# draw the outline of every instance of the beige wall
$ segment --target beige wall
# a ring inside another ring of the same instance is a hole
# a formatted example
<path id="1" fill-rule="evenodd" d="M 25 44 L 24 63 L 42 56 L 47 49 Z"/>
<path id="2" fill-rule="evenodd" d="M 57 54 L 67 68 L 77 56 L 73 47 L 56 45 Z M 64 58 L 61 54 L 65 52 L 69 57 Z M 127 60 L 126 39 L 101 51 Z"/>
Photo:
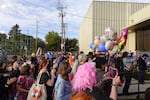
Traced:
<path id="1" fill-rule="evenodd" d="M 84 19 L 82 23 L 80 28 L 79 41 L 79 50 L 81 51 L 85 51 L 83 52 L 87 53 L 92 50 L 89 48 L 89 44 L 90 44 L 92 40 L 93 42 L 93 20 L 90 20 L 94 17 L 92 16 L 93 14 L 93 6 L 92 4 L 89 8 L 89 9 L 85 17 L 88 17 Z"/>
<path id="2" fill-rule="evenodd" d="M 127 41 L 125 50 L 130 51 L 128 50 L 135 51 L 136 47 L 135 49 L 136 39 L 135 32 L 129 32 L 128 36 L 128 40 Z"/>
<path id="3" fill-rule="evenodd" d="M 144 8 L 135 13 L 129 17 L 130 23 L 128 24 L 129 26 L 143 21 L 149 18 L 150 18 L 150 12 L 149 14 L 150 10 L 150 5 L 148 6 L 147 6 Z"/>
<path id="4" fill-rule="evenodd" d="M 102 36 L 104 34 L 104 30 L 108 27 L 110 26 L 115 28 L 117 30 L 118 34 L 119 37 L 121 33 L 123 27 L 127 26 L 130 21 L 129 18 L 132 14 L 136 12 L 140 9 L 144 8 L 144 7 L 149 4 L 143 3 L 137 3 L 119 2 L 97 1 L 93 1 L 91 4 L 90 8 L 89 8 L 87 13 L 82 23 L 80 28 L 79 39 L 79 48 L 87 53 L 90 50 L 89 45 L 94 39 L 95 36 Z M 128 46 L 131 47 L 133 46 Z"/>
<path id="5" fill-rule="evenodd" d="M 148 13 L 150 9 L 150 5 L 149 5 L 144 8 L 131 15 L 129 18 L 130 22 L 129 21 L 128 26 L 133 26 L 148 19 L 150 19 L 150 13 Z M 129 30 L 132 32 L 129 32 L 128 40 L 127 44 L 127 48 L 125 49 L 129 50 L 132 50 L 133 52 L 136 48 L 136 32 L 133 30 Z"/>
<path id="6" fill-rule="evenodd" d="M 138 3 L 119 2 L 115 2 L 101 1 L 96 1 L 94 2 L 93 3 L 93 17 L 98 20 L 93 20 L 94 24 L 93 28 L 94 34 L 94 36 L 99 35 L 103 35 L 105 29 L 110 26 L 115 28 L 117 30 L 118 34 L 121 34 L 122 30 L 122 28 L 126 26 L 129 21 L 129 16 L 130 16 L 134 13 L 138 11 L 138 10 L 143 8 L 148 4 L 142 3 L 140 4 Z"/>

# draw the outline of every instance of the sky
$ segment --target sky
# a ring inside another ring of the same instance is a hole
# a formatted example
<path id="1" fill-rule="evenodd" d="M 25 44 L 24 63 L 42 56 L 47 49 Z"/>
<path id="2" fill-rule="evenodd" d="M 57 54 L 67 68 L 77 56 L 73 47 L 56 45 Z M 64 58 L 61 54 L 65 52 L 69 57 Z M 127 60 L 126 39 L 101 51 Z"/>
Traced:
<path id="1" fill-rule="evenodd" d="M 36 36 L 36 23 L 38 20 L 38 37 L 44 40 L 46 35 L 49 31 L 54 31 L 60 33 L 61 31 L 61 19 L 59 16 L 59 12 L 57 8 L 58 6 L 58 2 L 65 7 L 64 9 L 65 15 L 64 19 L 64 23 L 67 23 L 66 37 L 71 38 L 77 38 L 78 40 L 79 34 L 80 24 L 81 24 L 86 13 L 92 1 L 93 0 L 0 0 L 0 33 L 4 33 L 8 34 L 9 30 L 10 32 L 11 27 L 17 24 L 19 25 L 22 33 L 29 35 Z M 128 1 L 149 2 L 150 2 L 150 0 L 129 0 Z M 107 1 L 127 1 L 127 0 L 104 0 Z M 101 0 L 96 0 L 99 1 Z"/>

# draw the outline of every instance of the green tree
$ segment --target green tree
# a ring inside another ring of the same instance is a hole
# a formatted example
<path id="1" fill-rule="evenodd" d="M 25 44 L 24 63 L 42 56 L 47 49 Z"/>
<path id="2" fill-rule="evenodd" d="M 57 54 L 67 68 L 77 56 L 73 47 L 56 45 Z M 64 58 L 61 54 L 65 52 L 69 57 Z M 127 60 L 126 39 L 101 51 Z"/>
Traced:
<path id="1" fill-rule="evenodd" d="M 32 36 L 31 36 L 21 33 L 21 30 L 18 24 L 17 24 L 13 26 L 12 27 L 8 34 L 9 36 L 9 38 L 7 42 L 8 46 L 7 44 L 7 49 L 9 50 L 10 54 L 18 54 L 22 55 L 25 51 L 25 50 L 29 51 L 27 53 L 35 52 L 34 47 L 35 49 L 35 38 Z"/>
<path id="2" fill-rule="evenodd" d="M 47 50 L 55 50 L 59 51 L 60 49 L 61 38 L 58 34 L 57 32 L 51 31 L 53 32 L 48 32 L 48 33 L 45 37 L 45 39 L 47 43 Z"/>
<path id="3" fill-rule="evenodd" d="M 74 38 L 69 40 L 71 47 L 72 48 L 77 46 L 78 40 Z"/>
<path id="4" fill-rule="evenodd" d="M 0 33 L 0 41 L 7 39 L 7 35 L 5 34 Z"/>
<path id="5" fill-rule="evenodd" d="M 19 30 L 19 25 L 17 24 L 15 25 L 11 28 L 11 29 L 8 34 L 9 36 L 9 43 L 11 44 L 9 44 L 11 47 L 12 53 L 17 54 L 19 53 L 21 45 L 22 45 L 23 41 L 20 39 L 22 39 L 21 36 L 22 36 L 20 28 Z M 21 44 L 21 42 L 22 42 L 22 43 Z"/>
<path id="6" fill-rule="evenodd" d="M 8 34 L 9 34 L 9 39 L 13 41 L 19 40 L 20 38 L 21 33 L 21 29 L 19 29 L 19 25 L 17 24 L 15 25 L 11 28 L 11 29 Z"/>
<path id="7" fill-rule="evenodd" d="M 65 45 L 66 49 L 66 51 L 78 51 L 78 45 L 77 47 L 78 40 L 74 38 L 72 39 L 68 39 L 67 37 Z"/>
<path id="8" fill-rule="evenodd" d="M 6 49 L 6 45 L 8 45 L 6 43 L 7 39 L 7 35 L 5 34 L 0 33 L 0 49 Z"/>
<path id="9" fill-rule="evenodd" d="M 46 48 L 46 44 L 42 39 L 38 38 L 37 43 L 38 41 L 37 46 L 38 47 L 40 47 L 44 49 Z"/>

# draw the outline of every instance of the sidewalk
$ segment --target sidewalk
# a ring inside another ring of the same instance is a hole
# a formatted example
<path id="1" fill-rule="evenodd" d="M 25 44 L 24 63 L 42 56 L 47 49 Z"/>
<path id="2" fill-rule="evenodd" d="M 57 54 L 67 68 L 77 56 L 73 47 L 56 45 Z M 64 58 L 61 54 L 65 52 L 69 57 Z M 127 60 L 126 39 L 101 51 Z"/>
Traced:
<path id="1" fill-rule="evenodd" d="M 123 86 L 122 87 L 118 87 L 118 91 L 119 97 L 118 95 L 118 100 L 136 100 L 136 97 L 139 95 L 135 93 L 138 93 L 138 81 L 133 78 L 132 79 L 131 84 L 129 89 L 129 93 L 131 93 L 131 94 L 127 96 L 121 95 L 119 94 L 122 94 Z M 139 100 L 143 100 L 144 96 L 144 91 L 149 87 L 150 87 L 150 80 L 145 80 L 145 84 L 140 84 L 139 87 L 139 91 L 142 92 L 143 92 L 141 95 L 140 93 L 140 98 L 143 98 Z"/>

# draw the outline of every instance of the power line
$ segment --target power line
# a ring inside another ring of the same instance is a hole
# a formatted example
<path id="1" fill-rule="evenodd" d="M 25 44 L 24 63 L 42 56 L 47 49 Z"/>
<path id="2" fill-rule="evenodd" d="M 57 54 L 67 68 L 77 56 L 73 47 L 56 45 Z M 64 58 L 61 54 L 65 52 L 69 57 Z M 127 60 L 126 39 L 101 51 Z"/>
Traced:
<path id="1" fill-rule="evenodd" d="M 87 17 L 81 16 L 74 14 L 66 12 L 66 14 L 73 16 L 80 17 L 78 18 L 83 18 L 91 20 L 104 21 L 131 21 L 129 20 L 117 19 L 113 19 L 101 18 L 97 18 Z"/>

